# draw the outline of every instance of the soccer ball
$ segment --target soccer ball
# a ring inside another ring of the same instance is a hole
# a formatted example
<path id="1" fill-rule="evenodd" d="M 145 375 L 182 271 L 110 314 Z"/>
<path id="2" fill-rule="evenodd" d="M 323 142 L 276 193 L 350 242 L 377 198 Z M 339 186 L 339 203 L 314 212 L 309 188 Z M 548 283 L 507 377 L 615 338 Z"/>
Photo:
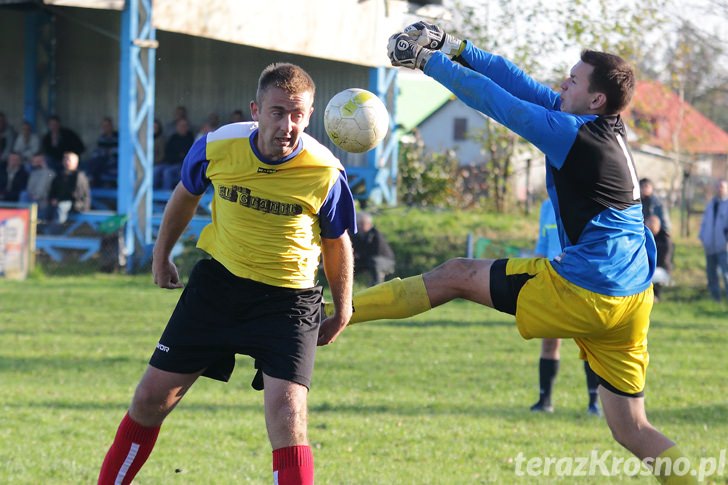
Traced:
<path id="1" fill-rule="evenodd" d="M 327 133 L 333 143 L 347 152 L 362 153 L 370 150 L 380 143 L 387 133 L 389 124 L 389 115 L 383 102 L 374 94 L 366 90 L 355 88 L 349 88 L 335 95 L 329 102 L 324 113 L 324 126 Z"/>

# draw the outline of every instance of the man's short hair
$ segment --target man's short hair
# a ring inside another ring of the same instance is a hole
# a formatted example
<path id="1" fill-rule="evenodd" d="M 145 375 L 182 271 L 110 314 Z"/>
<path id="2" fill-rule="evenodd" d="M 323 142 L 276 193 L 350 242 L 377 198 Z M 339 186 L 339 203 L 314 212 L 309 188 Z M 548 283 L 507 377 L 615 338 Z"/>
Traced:
<path id="1" fill-rule="evenodd" d="M 256 96 L 257 102 L 260 102 L 263 94 L 266 90 L 272 87 L 280 88 L 290 94 L 298 94 L 308 92 L 315 96 L 315 85 L 313 80 L 308 73 L 299 66 L 289 63 L 272 63 L 263 70 L 259 78 Z"/>
<path id="2" fill-rule="evenodd" d="M 653 183 L 651 179 L 644 177 L 646 178 L 641 178 L 639 181 L 639 186 L 642 187 L 646 186 L 648 185 L 653 186 Z"/>
<path id="3" fill-rule="evenodd" d="M 584 50 L 581 54 L 581 61 L 594 67 L 589 81 L 590 85 L 589 92 L 600 92 L 605 94 L 607 99 L 605 110 L 606 114 L 617 114 L 627 107 L 632 98 L 635 87 L 635 78 L 633 69 L 626 61 L 617 55 L 591 50 Z"/>

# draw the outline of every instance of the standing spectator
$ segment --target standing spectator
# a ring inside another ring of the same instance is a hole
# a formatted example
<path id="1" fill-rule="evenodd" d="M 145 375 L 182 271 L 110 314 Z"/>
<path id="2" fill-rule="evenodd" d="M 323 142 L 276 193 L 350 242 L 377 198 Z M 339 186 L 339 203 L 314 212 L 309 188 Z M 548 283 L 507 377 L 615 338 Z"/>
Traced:
<path id="1" fill-rule="evenodd" d="M 62 162 L 65 152 L 73 152 L 79 156 L 85 151 L 85 147 L 79 136 L 72 130 L 61 125 L 61 121 L 59 117 L 55 115 L 49 118 L 48 123 L 49 132 L 43 138 L 41 143 L 42 151 L 47 157 L 48 166 L 57 172 L 62 171 Z"/>
<path id="2" fill-rule="evenodd" d="M 88 164 L 88 173 L 92 186 L 97 187 L 102 186 L 104 182 L 115 182 L 117 170 L 118 150 L 118 133 L 114 128 L 113 122 L 111 118 L 107 116 L 102 119 L 100 127 L 101 132 L 97 140 L 97 145 L 92 154 Z"/>
<path id="3" fill-rule="evenodd" d="M 0 112 L 0 163 L 4 163 L 7 162 L 10 152 L 12 151 L 15 137 L 15 131 L 13 127 L 7 123 L 6 115 L 2 112 Z"/>
<path id="4" fill-rule="evenodd" d="M 164 158 L 164 152 L 166 143 L 166 139 L 161 121 L 155 118 L 153 126 L 154 160 L 154 165 L 155 167 L 163 162 Z"/>
<path id="5" fill-rule="evenodd" d="M 653 286 L 655 301 L 659 301 L 662 295 L 662 286 L 668 282 L 674 250 L 674 246 L 671 236 L 671 223 L 668 211 L 663 202 L 658 196 L 654 194 L 654 184 L 650 179 L 646 178 L 639 179 L 640 197 L 644 222 L 654 237 L 656 242 L 658 267 L 662 268 L 653 279 Z M 659 262 L 663 263 L 662 267 Z"/>
<path id="6" fill-rule="evenodd" d="M 652 280 L 655 299 L 655 302 L 659 302 L 662 298 L 662 290 L 663 286 L 669 284 L 672 267 L 672 262 L 674 251 L 674 246 L 667 232 L 662 228 L 660 220 L 657 215 L 650 215 L 645 220 L 645 224 L 652 234 L 655 240 L 657 252 L 656 269 Z"/>
<path id="7" fill-rule="evenodd" d="M 182 118 L 177 121 L 177 130 L 167 141 L 165 148 L 164 159 L 163 163 L 155 168 L 154 178 L 155 180 L 155 186 L 164 190 L 172 190 L 180 180 L 180 173 L 183 159 L 195 141 L 194 135 L 190 129 L 187 119 Z"/>
<path id="8" fill-rule="evenodd" d="M 543 338 L 539 363 L 539 400 L 530 407 L 531 411 L 551 413 L 554 409 L 551 396 L 554 382 L 558 373 L 560 364 L 560 352 L 561 338 Z M 547 258 L 551 261 L 562 254 L 562 247 L 559 238 L 555 212 L 551 200 L 548 196 L 543 202 L 540 209 L 539 230 L 534 256 Z M 597 391 L 599 384 L 599 379 L 586 360 L 584 366 L 588 396 L 587 413 L 596 416 L 600 416 Z"/>
<path id="9" fill-rule="evenodd" d="M 26 188 L 28 180 L 28 174 L 23 164 L 21 155 L 15 152 L 10 152 L 7 161 L 0 171 L 0 200 L 8 202 L 18 202 L 20 199 L 20 195 Z"/>
<path id="10" fill-rule="evenodd" d="M 27 188 L 22 199 L 27 202 L 35 202 L 37 205 L 38 215 L 39 219 L 44 220 L 48 219 L 48 202 L 51 185 L 56 175 L 54 171 L 47 167 L 46 159 L 43 154 L 39 153 L 32 157 L 31 162 L 32 169 L 28 178 Z"/>
<path id="11" fill-rule="evenodd" d="M 386 276 L 395 272 L 395 257 L 392 249 L 384 237 L 373 224 L 371 215 L 365 212 L 358 212 L 357 217 L 357 227 L 358 231 L 352 238 L 355 262 L 354 264 L 355 274 L 368 273 L 368 282 L 369 286 L 381 283 L 385 280 Z"/>
<path id="12" fill-rule="evenodd" d="M 59 223 L 65 223 L 68 217 L 68 214 L 72 212 L 76 213 L 90 210 L 91 202 L 90 184 L 86 175 L 83 171 L 78 170 L 79 158 L 77 154 L 73 152 L 65 152 L 62 159 L 63 167 L 63 171 L 59 172 L 52 182 L 49 194 L 50 209 L 54 212 L 53 221 Z"/>
<path id="13" fill-rule="evenodd" d="M 715 195 L 707 205 L 704 213 L 699 234 L 704 250 L 706 258 L 706 269 L 708 288 L 713 299 L 717 301 L 721 300 L 719 272 L 722 276 L 724 289 L 728 299 L 728 180 L 719 180 L 715 186 Z"/>
<path id="14" fill-rule="evenodd" d="M 31 159 L 40 150 L 40 139 L 33 129 L 31 125 L 28 121 L 23 121 L 20 134 L 16 138 L 14 143 L 13 150 L 21 155 L 24 164 L 29 167 L 31 164 Z"/>

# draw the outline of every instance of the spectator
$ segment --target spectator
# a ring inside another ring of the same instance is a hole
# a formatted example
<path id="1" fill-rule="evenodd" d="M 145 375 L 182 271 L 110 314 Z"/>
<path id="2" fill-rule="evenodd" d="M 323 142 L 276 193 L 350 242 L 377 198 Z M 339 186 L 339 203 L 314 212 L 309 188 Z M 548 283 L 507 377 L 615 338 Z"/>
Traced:
<path id="1" fill-rule="evenodd" d="M 48 213 L 49 195 L 52 183 L 56 175 L 54 171 L 47 167 L 46 158 L 42 153 L 38 153 L 31 158 L 31 165 L 32 169 L 28 178 L 27 188 L 21 200 L 28 202 L 35 202 L 37 205 L 37 211 L 39 219 L 44 220 L 48 219 Z"/>
<path id="2" fill-rule="evenodd" d="M 116 180 L 118 153 L 118 143 L 119 145 L 118 132 L 114 129 L 113 120 L 109 117 L 104 117 L 101 122 L 101 132 L 97 140 L 97 145 L 92 154 L 88 164 L 88 173 L 92 186 L 99 187 L 106 183 L 114 184 Z"/>
<path id="3" fill-rule="evenodd" d="M 20 154 L 26 167 L 30 167 L 32 157 L 39 151 L 40 145 L 40 139 L 36 133 L 34 133 L 32 126 L 28 121 L 23 121 L 20 134 L 16 137 L 13 148 L 14 151 Z"/>
<path id="4" fill-rule="evenodd" d="M 651 216 L 654 215 L 658 217 L 660 221 L 661 230 L 665 231 L 669 237 L 671 233 L 671 223 L 669 218 L 669 214 L 663 202 L 658 196 L 654 194 L 654 186 L 652 181 L 646 177 L 639 180 L 640 191 L 640 195 L 642 206 L 643 217 L 645 221 Z"/>
<path id="5" fill-rule="evenodd" d="M 163 162 L 164 158 L 164 152 L 166 143 L 166 139 L 161 121 L 159 119 L 155 119 L 153 124 L 154 150 L 154 165 L 155 167 Z"/>
<path id="6" fill-rule="evenodd" d="M 230 118 L 230 123 L 234 123 L 246 121 L 243 110 L 239 109 L 236 109 L 231 113 Z"/>
<path id="7" fill-rule="evenodd" d="M 157 166 L 154 171 L 155 187 L 165 190 L 172 190 L 180 180 L 180 170 L 185 156 L 195 141 L 193 133 L 190 129 L 187 119 L 182 118 L 177 121 L 177 130 L 167 141 L 165 148 L 164 159 L 163 164 Z"/>
<path id="8" fill-rule="evenodd" d="M 715 195 L 706 206 L 701 225 L 699 236 L 703 246 L 706 258 L 706 269 L 708 288 L 713 299 L 717 301 L 721 301 L 719 274 L 721 274 L 727 299 L 728 297 L 728 180 L 719 180 L 715 186 Z"/>
<path id="9" fill-rule="evenodd" d="M 205 136 L 210 132 L 216 130 L 219 126 L 219 115 L 216 113 L 211 113 L 203 124 L 195 137 L 195 141 Z"/>
<path id="10" fill-rule="evenodd" d="M 358 232 L 351 238 L 355 257 L 354 265 L 355 273 L 360 274 L 367 273 L 369 286 L 383 282 L 388 275 L 394 273 L 395 267 L 395 257 L 392 249 L 384 237 L 373 224 L 371 216 L 365 212 L 358 212 L 357 217 L 357 224 Z"/>
<path id="11" fill-rule="evenodd" d="M 50 168 L 57 172 L 62 171 L 62 162 L 65 152 L 73 152 L 79 156 L 85 151 L 85 147 L 79 136 L 72 130 L 61 125 L 61 121 L 59 117 L 54 115 L 49 118 L 48 123 L 49 132 L 42 138 L 41 147 L 43 153 L 47 156 L 46 160 Z"/>
<path id="12" fill-rule="evenodd" d="M 86 175 L 83 171 L 78 170 L 79 158 L 77 154 L 73 152 L 64 152 L 62 160 L 64 169 L 57 174 L 51 184 L 49 195 L 49 201 L 50 209 L 53 213 L 53 221 L 59 223 L 65 223 L 70 212 L 76 213 L 90 210 L 91 202 L 90 184 Z"/>
<path id="13" fill-rule="evenodd" d="M 13 127 L 7 123 L 6 115 L 2 112 L 0 112 L 0 163 L 6 163 L 8 160 L 10 152 L 12 151 L 15 137 L 15 131 Z"/>
<path id="14" fill-rule="evenodd" d="M 655 240 L 657 251 L 657 265 L 653 279 L 653 288 L 655 300 L 658 303 L 662 298 L 662 287 L 670 283 L 674 248 L 673 244 L 668 234 L 661 226 L 660 220 L 657 215 L 651 215 L 645 220 L 645 224 L 651 232 Z"/>
<path id="15" fill-rule="evenodd" d="M 173 119 L 165 125 L 164 133 L 165 137 L 169 139 L 176 132 L 177 126 L 178 121 L 182 119 L 189 121 L 186 107 L 181 105 L 176 107 L 173 115 Z M 192 130 L 191 125 L 190 126 L 190 130 Z"/>
<path id="16" fill-rule="evenodd" d="M 23 165 L 21 154 L 14 152 L 10 152 L 7 161 L 0 172 L 0 200 L 7 202 L 18 202 L 20 199 L 20 195 L 26 188 L 28 180 L 28 174 Z"/>

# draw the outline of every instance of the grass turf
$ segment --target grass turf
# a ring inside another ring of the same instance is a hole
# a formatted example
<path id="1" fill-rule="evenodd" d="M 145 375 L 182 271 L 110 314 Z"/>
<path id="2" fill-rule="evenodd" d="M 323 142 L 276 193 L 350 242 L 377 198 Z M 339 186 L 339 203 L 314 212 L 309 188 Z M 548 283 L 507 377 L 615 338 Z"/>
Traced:
<path id="1" fill-rule="evenodd" d="M 319 351 L 310 400 L 309 434 L 316 460 L 317 482 L 326 484 L 467 483 L 635 483 L 631 476 L 555 477 L 516 476 L 514 461 L 520 451 L 527 457 L 587 456 L 594 450 L 610 450 L 618 457 L 630 457 L 611 438 L 604 420 L 587 416 L 583 370 L 574 343 L 564 342 L 560 374 L 554 392 L 556 411 L 553 415 L 531 414 L 527 408 L 536 400 L 539 341 L 522 341 L 510 317 L 466 302 L 454 302 L 410 320 L 361 324 L 347 330 L 336 343 Z M 36 278 L 23 282 L 0 282 L 0 332 L 3 342 L 0 351 L 0 483 L 94 483 L 101 463 L 138 380 L 180 292 L 155 289 L 149 276 L 90 275 L 81 277 Z M 724 350 L 728 345 L 726 307 L 697 297 L 698 291 L 668 289 L 670 298 L 655 307 L 650 336 L 651 363 L 648 375 L 647 406 L 651 422 L 679 443 L 690 459 L 717 455 L 728 446 L 728 383 Z M 138 484 L 166 484 L 271 483 L 271 458 L 264 425 L 261 394 L 248 387 L 253 374 L 251 359 L 239 356 L 236 372 L 228 385 L 201 378 L 166 422 L 153 455 L 134 481 Z M 725 468 L 712 482 L 728 483 Z M 637 483 L 657 483 L 648 478 L 638 478 Z"/>

